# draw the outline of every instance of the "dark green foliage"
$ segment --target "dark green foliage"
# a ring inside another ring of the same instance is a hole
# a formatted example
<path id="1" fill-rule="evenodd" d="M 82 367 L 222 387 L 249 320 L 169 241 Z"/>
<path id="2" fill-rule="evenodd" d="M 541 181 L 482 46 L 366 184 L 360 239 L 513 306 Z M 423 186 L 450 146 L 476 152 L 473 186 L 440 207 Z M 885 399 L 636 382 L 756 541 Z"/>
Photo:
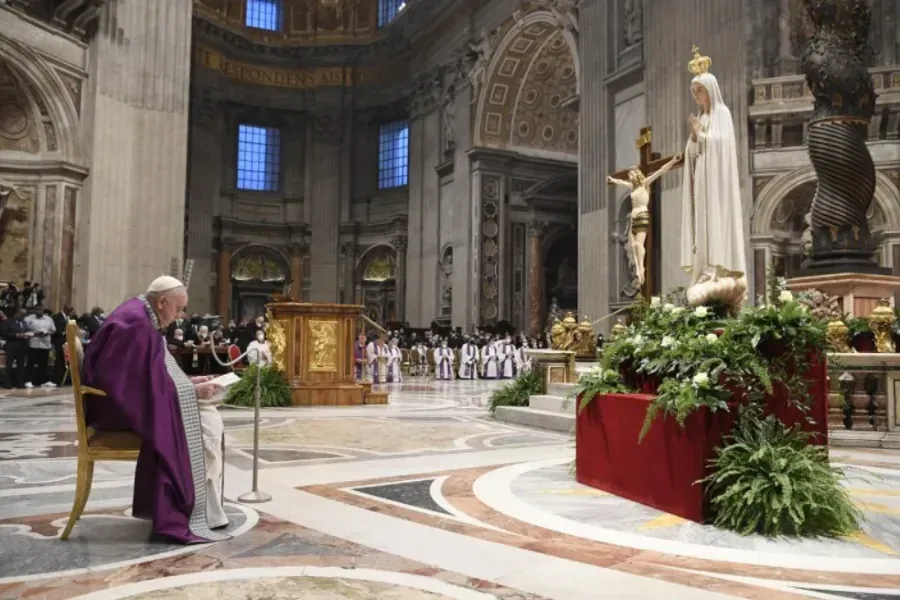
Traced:
<path id="1" fill-rule="evenodd" d="M 714 525 L 746 535 L 755 533 L 767 536 L 836 536 L 850 534 L 858 530 L 860 514 L 841 482 L 844 476 L 843 470 L 830 466 L 826 447 L 808 444 L 809 434 L 786 427 L 773 416 L 762 419 L 757 416 L 743 415 L 732 436 L 726 438 L 725 447 L 717 449 L 717 457 L 710 462 L 714 473 L 705 479 L 715 514 Z"/>
<path id="2" fill-rule="evenodd" d="M 289 406 L 291 402 L 291 395 L 290 388 L 280 372 L 273 367 L 263 367 L 260 372 L 260 403 L 262 407 L 276 407 Z M 254 392 L 257 374 L 257 367 L 251 366 L 243 372 L 242 380 L 229 388 L 225 401 L 228 404 L 236 406 L 246 406 L 251 407 L 255 405 Z"/>
<path id="3" fill-rule="evenodd" d="M 529 396 L 540 393 L 540 379 L 537 372 L 532 371 L 522 373 L 511 382 L 505 385 L 501 388 L 493 392 L 490 398 L 490 410 L 493 414 L 498 406 L 529 406 Z"/>

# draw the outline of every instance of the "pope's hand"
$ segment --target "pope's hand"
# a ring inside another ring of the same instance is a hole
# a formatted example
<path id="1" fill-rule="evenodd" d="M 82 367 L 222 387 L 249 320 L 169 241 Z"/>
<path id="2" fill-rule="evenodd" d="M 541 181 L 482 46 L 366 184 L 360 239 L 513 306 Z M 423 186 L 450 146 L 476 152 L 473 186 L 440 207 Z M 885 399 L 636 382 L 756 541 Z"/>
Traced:
<path id="1" fill-rule="evenodd" d="M 221 393 L 224 391 L 224 387 L 218 384 L 207 382 L 195 384 L 195 391 L 198 399 L 203 400 L 208 400 Z"/>
<path id="2" fill-rule="evenodd" d="M 190 378 L 190 380 L 194 385 L 204 383 L 210 381 L 216 377 L 208 375 L 206 376 L 195 376 Z"/>

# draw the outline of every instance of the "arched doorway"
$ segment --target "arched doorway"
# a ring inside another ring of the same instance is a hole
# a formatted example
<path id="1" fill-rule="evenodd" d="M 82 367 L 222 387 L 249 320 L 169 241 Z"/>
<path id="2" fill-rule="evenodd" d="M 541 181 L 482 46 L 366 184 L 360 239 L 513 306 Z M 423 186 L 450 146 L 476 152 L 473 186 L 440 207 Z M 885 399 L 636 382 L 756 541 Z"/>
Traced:
<path id="1" fill-rule="evenodd" d="M 577 310 L 578 296 L 578 282 L 577 278 L 578 266 L 577 237 L 562 232 L 550 240 L 544 255 L 543 265 L 544 291 L 544 307 L 550 307 L 554 298 L 561 310 Z"/>
<path id="2" fill-rule="evenodd" d="M 270 301 L 273 294 L 283 293 L 290 284 L 288 261 L 277 251 L 267 246 L 249 246 L 237 252 L 232 259 L 231 267 L 232 299 L 232 312 L 236 320 L 252 319 L 265 314 L 265 304 Z"/>
<path id="3" fill-rule="evenodd" d="M 362 298 L 364 313 L 369 319 L 383 326 L 397 320 L 396 252 L 392 247 L 385 245 L 380 245 L 369 249 L 359 260 L 356 279 L 359 283 L 360 288 L 358 297 Z"/>

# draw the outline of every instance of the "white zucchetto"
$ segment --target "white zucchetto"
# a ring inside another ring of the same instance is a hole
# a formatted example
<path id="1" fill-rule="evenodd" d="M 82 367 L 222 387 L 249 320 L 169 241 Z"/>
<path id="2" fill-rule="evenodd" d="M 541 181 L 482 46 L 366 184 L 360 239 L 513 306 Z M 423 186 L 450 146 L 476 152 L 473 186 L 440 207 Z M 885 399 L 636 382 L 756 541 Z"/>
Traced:
<path id="1" fill-rule="evenodd" d="M 179 280 L 170 276 L 165 275 L 159 277 L 153 281 L 147 289 L 147 293 L 160 293 L 173 290 L 179 288 L 185 288 L 184 284 Z"/>

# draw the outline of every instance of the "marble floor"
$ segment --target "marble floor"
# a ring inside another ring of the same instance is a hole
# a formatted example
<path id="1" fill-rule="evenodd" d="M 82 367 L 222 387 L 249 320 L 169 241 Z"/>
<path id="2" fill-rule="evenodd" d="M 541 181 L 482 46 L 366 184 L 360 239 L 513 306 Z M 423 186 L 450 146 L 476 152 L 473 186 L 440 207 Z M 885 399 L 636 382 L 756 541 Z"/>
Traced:
<path id="1" fill-rule="evenodd" d="M 150 541 L 147 523 L 129 517 L 134 465 L 126 463 L 98 464 L 87 510 L 67 543 L 58 540 L 72 502 L 75 476 L 75 435 L 72 400 L 65 390 L 0 396 L 0 600 L 16 598 L 151 599 L 461 599 L 558 600 L 655 598 L 701 600 L 735 598 L 781 599 L 794 598 L 900 600 L 900 452 L 833 449 L 832 459 L 851 467 L 847 485 L 866 519 L 861 532 L 839 540 L 767 540 L 733 535 L 683 520 L 575 483 L 571 471 L 575 443 L 569 436 L 502 424 L 491 419 L 485 407 L 496 382 L 436 382 L 423 380 L 393 386 L 388 406 L 264 410 L 260 430 L 259 489 L 274 496 L 267 504 L 240 504 L 236 498 L 251 489 L 253 411 L 222 408 L 227 430 L 226 496 L 232 539 L 223 543 L 185 547 Z"/>

